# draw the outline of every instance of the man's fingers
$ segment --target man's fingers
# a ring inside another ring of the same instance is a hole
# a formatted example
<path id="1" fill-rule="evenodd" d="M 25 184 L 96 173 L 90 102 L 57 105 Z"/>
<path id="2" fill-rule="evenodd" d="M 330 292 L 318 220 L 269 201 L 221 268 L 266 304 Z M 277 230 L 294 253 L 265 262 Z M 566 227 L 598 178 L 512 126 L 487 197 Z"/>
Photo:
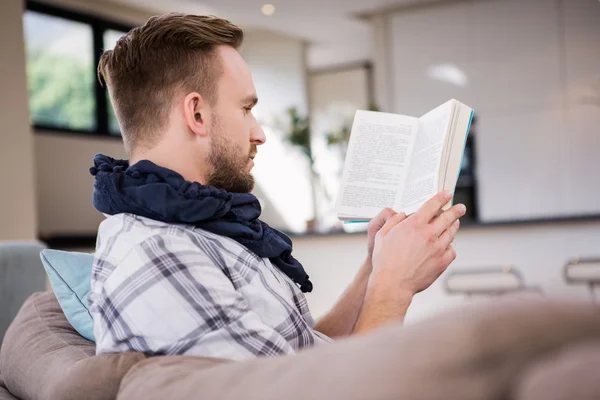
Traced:
<path id="1" fill-rule="evenodd" d="M 466 207 L 462 204 L 459 204 L 452 207 L 444 212 L 437 218 L 433 222 L 434 230 L 436 235 L 441 235 L 445 231 L 456 221 L 464 215 L 466 211 Z"/>
<path id="2" fill-rule="evenodd" d="M 451 263 L 455 260 L 457 255 L 455 250 L 454 250 L 453 246 L 449 246 L 442 257 L 442 264 L 444 267 L 443 271 L 440 272 L 442 272 L 446 270 Z"/>
<path id="3" fill-rule="evenodd" d="M 393 217 L 397 213 L 393 209 L 389 208 L 385 208 L 371 220 L 368 226 L 368 232 L 376 232 L 380 230 L 384 225 L 386 221 Z"/>
<path id="4" fill-rule="evenodd" d="M 442 233 L 438 240 L 439 240 L 440 248 L 446 250 L 448 249 L 453 241 L 458 230 L 460 225 L 460 221 L 459 220 L 455 220 L 454 222 L 447 230 Z"/>
<path id="5" fill-rule="evenodd" d="M 385 235 L 393 228 L 399 223 L 406 219 L 407 217 L 405 213 L 401 211 L 401 213 L 396 214 L 387 220 L 384 225 L 379 231 L 380 234 Z"/>
<path id="6" fill-rule="evenodd" d="M 369 223 L 367 228 L 368 236 L 368 240 L 367 244 L 368 252 L 369 256 L 371 256 L 374 250 L 376 236 L 386 222 L 396 215 L 396 213 L 393 209 L 389 208 L 385 208 L 376 215 Z"/>
<path id="7" fill-rule="evenodd" d="M 452 196 L 450 192 L 446 191 L 443 191 L 438 193 L 421 206 L 421 208 L 413 215 L 422 223 L 429 223 L 437 214 L 441 208 L 451 200 Z"/>

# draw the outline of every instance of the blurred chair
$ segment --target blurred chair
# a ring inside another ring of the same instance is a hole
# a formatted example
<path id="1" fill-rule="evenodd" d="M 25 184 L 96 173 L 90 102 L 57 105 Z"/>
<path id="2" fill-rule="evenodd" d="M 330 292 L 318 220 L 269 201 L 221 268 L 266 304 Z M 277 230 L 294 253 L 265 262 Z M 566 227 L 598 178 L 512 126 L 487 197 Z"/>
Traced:
<path id="1" fill-rule="evenodd" d="M 44 243 L 36 241 L 0 241 L 0 343 L 2 342 L 5 332 L 25 300 L 34 292 L 46 290 L 46 274 L 40 259 L 40 251 L 47 247 Z"/>
<path id="2" fill-rule="evenodd" d="M 593 302 L 597 302 L 597 299 L 595 291 L 595 286 L 600 284 L 600 258 L 591 258 L 585 259 L 577 258 L 573 258 L 564 266 L 564 275 L 565 281 L 569 284 L 584 284 L 588 286 L 590 291 L 590 295 Z"/>
<path id="3" fill-rule="evenodd" d="M 523 296 L 535 296 L 539 297 L 542 293 L 541 289 L 537 287 L 527 287 L 520 271 L 511 266 L 501 266 L 497 267 L 491 267 L 450 271 L 445 280 L 444 286 L 447 294 L 458 294 L 465 295 L 469 298 L 476 295 L 491 296 L 499 296 L 509 294 Z"/>

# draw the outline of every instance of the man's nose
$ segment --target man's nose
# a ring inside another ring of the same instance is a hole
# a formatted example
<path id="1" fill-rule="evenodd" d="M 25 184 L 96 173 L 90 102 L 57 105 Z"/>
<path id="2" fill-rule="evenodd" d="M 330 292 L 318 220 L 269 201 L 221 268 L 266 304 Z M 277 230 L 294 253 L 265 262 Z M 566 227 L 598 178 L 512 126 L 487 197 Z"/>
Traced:
<path id="1" fill-rule="evenodd" d="M 254 125 L 251 130 L 251 134 L 250 139 L 251 143 L 252 143 L 258 146 L 264 144 L 266 141 L 266 137 L 264 132 L 262 128 L 255 118 L 254 123 Z"/>

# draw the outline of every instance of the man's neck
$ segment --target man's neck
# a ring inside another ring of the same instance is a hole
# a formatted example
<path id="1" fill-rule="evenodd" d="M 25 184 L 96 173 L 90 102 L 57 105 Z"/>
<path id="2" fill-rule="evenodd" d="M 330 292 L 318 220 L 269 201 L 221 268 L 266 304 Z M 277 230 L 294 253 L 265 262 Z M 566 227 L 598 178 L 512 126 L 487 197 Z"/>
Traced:
<path id="1" fill-rule="evenodd" d="M 169 169 L 178 173 L 186 180 L 192 182 L 197 182 L 201 184 L 205 184 L 205 178 L 207 174 L 206 168 L 202 168 L 190 153 L 189 149 L 181 148 L 168 148 L 165 146 L 159 145 L 149 150 L 133 152 L 129 160 L 130 166 L 142 160 L 147 160 L 161 167 Z"/>

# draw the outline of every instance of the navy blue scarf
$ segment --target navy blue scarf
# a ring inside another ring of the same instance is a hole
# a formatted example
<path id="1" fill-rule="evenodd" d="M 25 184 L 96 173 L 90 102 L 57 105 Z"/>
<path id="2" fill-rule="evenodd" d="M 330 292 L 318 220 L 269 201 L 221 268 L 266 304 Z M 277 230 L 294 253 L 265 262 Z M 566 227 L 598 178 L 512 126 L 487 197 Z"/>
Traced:
<path id="1" fill-rule="evenodd" d="M 98 211 L 110 215 L 122 213 L 129 213 L 168 223 L 179 223 L 190 224 L 207 231 L 232 238 L 259 256 L 267 258 L 298 285 L 303 292 L 312 292 L 312 284 L 301 263 L 292 256 L 292 242 L 286 235 L 272 228 L 258 219 L 261 213 L 260 203 L 254 195 L 247 193 L 234 193 L 184 180 L 181 175 L 173 171 L 159 166 L 147 160 L 140 161 L 130 166 L 127 160 L 117 160 L 101 154 L 94 156 L 94 167 L 90 168 L 91 174 L 95 176 L 93 204 Z"/>

